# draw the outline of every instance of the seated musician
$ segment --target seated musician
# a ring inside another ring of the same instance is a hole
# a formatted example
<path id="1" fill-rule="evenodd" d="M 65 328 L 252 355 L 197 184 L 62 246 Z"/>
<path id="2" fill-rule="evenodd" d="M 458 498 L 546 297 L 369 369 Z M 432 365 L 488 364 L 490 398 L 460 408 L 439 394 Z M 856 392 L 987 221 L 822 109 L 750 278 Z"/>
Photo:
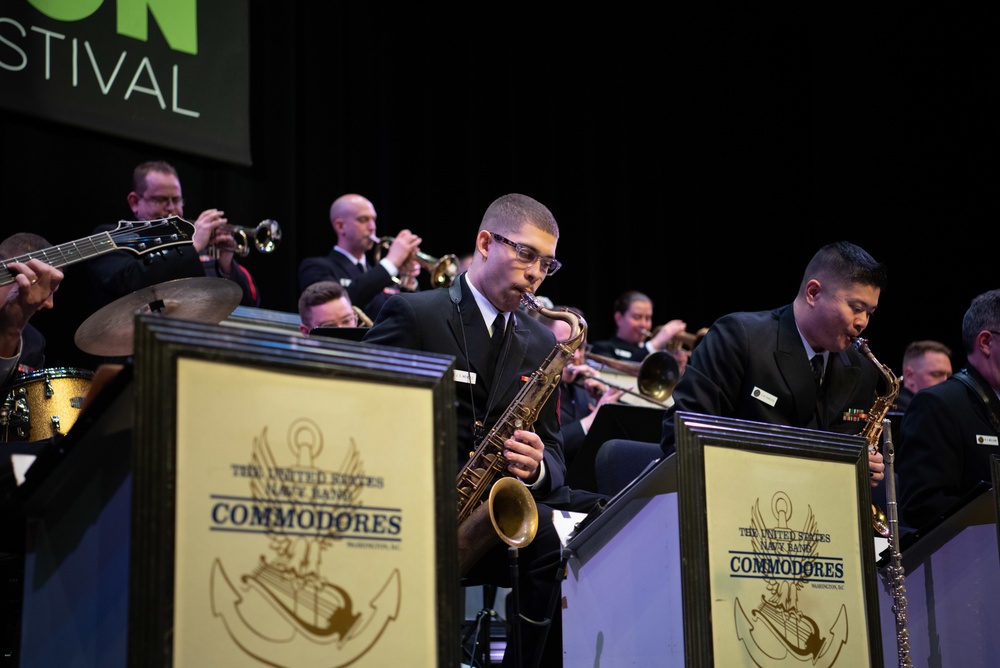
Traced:
<path id="1" fill-rule="evenodd" d="M 15 370 L 23 372 L 43 368 L 45 359 L 45 336 L 28 322 L 37 310 L 53 308 L 53 296 L 62 278 L 62 273 L 38 260 L 31 260 L 27 263 L 7 263 L 8 259 L 25 257 L 30 253 L 51 247 L 50 242 L 36 234 L 23 232 L 13 234 L 0 242 L 0 259 L 7 268 L 6 274 L 0 278 L 15 280 L 0 287 L 0 324 L 3 330 L 0 334 L 0 380 L 6 381 Z M 27 286 L 22 286 L 17 276 L 22 273 L 31 276 Z M 16 306 L 22 299 L 27 300 L 22 307 Z M 47 295 L 40 302 L 36 299 L 42 295 Z M 14 290 L 18 294 L 11 299 Z"/>
<path id="2" fill-rule="evenodd" d="M 357 327 L 359 323 L 359 314 L 352 304 L 346 289 L 336 281 L 319 281 L 306 287 L 298 301 L 298 310 L 301 322 L 299 331 L 306 337 L 314 329 L 320 327 Z"/>
<path id="3" fill-rule="evenodd" d="M 793 303 L 770 311 L 733 313 L 717 319 L 694 351 L 673 393 L 674 404 L 665 412 L 661 442 L 662 453 L 671 454 L 675 447 L 674 417 L 677 410 L 842 433 L 860 434 L 866 422 L 852 417 L 867 412 L 874 405 L 882 379 L 880 372 L 853 344 L 868 325 L 886 281 L 885 267 L 860 247 L 848 242 L 835 242 L 822 247 L 808 263 Z M 881 451 L 869 454 L 870 485 L 875 488 L 883 479 L 885 468 Z"/>
<path id="4" fill-rule="evenodd" d="M 596 355 L 634 362 L 640 362 L 651 353 L 668 349 L 674 337 L 685 330 L 687 324 L 681 320 L 672 320 L 652 331 L 653 303 L 650 297 L 635 290 L 625 292 L 616 299 L 614 306 L 614 317 L 616 332 L 611 338 L 595 342 L 589 352 Z"/>

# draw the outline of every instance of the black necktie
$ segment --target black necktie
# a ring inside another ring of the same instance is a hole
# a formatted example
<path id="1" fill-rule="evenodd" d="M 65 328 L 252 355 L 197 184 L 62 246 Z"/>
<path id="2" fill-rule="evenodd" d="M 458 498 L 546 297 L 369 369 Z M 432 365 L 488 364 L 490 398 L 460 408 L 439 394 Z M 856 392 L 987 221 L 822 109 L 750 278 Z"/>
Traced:
<path id="1" fill-rule="evenodd" d="M 490 353 L 490 364 L 489 368 L 492 369 L 496 366 L 505 332 L 505 321 L 504 312 L 499 312 L 496 317 L 493 324 L 493 333 L 491 338 Z"/>
<path id="2" fill-rule="evenodd" d="M 822 354 L 817 353 L 813 357 L 811 361 L 813 372 L 817 387 L 821 387 L 824 374 L 825 364 L 824 359 Z"/>
<path id="3" fill-rule="evenodd" d="M 494 349 L 498 349 L 505 333 L 505 316 L 503 312 L 499 312 L 496 317 L 493 324 L 493 332 L 491 340 L 492 346 Z"/>
<path id="4" fill-rule="evenodd" d="M 363 263 L 359 262 L 357 262 L 356 265 L 359 270 L 359 271 L 363 272 L 365 271 L 365 267 Z"/>

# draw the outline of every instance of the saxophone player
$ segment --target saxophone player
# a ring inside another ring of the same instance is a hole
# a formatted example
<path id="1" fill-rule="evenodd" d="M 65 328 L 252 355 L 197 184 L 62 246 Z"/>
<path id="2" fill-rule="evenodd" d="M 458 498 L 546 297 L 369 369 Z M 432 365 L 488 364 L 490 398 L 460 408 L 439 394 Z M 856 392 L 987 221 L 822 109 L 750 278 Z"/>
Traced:
<path id="1" fill-rule="evenodd" d="M 554 335 L 542 323 L 518 309 L 523 293 L 534 293 L 545 278 L 558 270 L 561 263 L 555 258 L 559 229 L 551 212 L 542 203 L 519 193 L 500 196 L 487 208 L 475 238 L 475 251 L 469 269 L 447 289 L 396 294 L 387 301 L 362 341 L 454 356 L 457 411 L 458 468 L 460 472 L 483 433 L 488 433 L 557 344 Z M 561 633 L 555 596 L 559 590 L 559 541 L 552 525 L 552 507 L 585 510 L 582 506 L 570 507 L 574 499 L 564 484 L 566 471 L 554 392 L 541 407 L 532 430 L 515 429 L 503 443 L 506 473 L 524 481 L 538 505 L 538 529 L 534 540 L 519 552 L 518 597 L 523 617 L 539 622 L 553 616 L 553 625 L 520 624 L 523 665 L 561 665 Z M 470 581 L 508 587 L 509 566 L 506 546 L 498 542 L 469 572 Z M 515 665 L 517 650 L 507 646 L 503 665 Z"/>
<path id="2" fill-rule="evenodd" d="M 675 450 L 674 416 L 677 411 L 688 411 L 775 424 L 860 435 L 865 417 L 878 396 L 881 374 L 852 344 L 867 327 L 886 281 L 886 268 L 863 249 L 851 242 L 841 241 L 822 246 L 808 263 L 793 303 L 769 311 L 733 313 L 717 319 L 694 350 L 686 370 L 673 392 L 674 405 L 665 412 L 661 442 L 661 452 L 668 454 Z M 881 452 L 869 452 L 870 483 L 874 488 L 883 480 L 885 468 Z"/>

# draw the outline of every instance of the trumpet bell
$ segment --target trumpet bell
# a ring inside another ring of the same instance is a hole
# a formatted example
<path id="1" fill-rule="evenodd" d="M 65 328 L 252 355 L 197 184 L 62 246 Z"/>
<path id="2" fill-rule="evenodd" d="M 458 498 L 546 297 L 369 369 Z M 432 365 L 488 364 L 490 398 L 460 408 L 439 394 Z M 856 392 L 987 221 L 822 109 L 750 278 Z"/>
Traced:
<path id="1" fill-rule="evenodd" d="M 227 225 L 234 238 L 236 245 L 234 252 L 241 257 L 246 257 L 252 244 L 260 253 L 270 253 L 277 249 L 281 239 L 282 234 L 278 221 L 271 219 L 264 219 L 255 228 Z"/>
<path id="2" fill-rule="evenodd" d="M 425 270 L 429 272 L 431 286 L 435 288 L 442 287 L 446 288 L 451 286 L 458 274 L 459 264 L 456 255 L 452 254 L 446 255 L 438 259 L 427 256 L 427 266 L 424 265 L 423 253 L 418 253 L 418 259 Z"/>
<path id="3" fill-rule="evenodd" d="M 439 258 L 417 250 L 414 257 L 418 264 L 429 273 L 431 288 L 450 287 L 459 272 L 459 263 L 455 254 L 444 255 Z M 396 238 L 391 236 L 379 237 L 372 235 L 371 239 L 375 244 L 375 263 L 380 262 L 382 249 L 388 249 Z"/>

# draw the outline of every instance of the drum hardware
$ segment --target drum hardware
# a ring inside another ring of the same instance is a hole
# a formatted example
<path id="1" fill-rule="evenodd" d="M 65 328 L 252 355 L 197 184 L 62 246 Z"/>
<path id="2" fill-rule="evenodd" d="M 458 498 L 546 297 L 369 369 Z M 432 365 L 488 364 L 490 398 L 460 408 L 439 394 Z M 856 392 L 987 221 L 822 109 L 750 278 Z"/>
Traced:
<path id="1" fill-rule="evenodd" d="M 458 260 L 454 253 L 437 258 L 417 250 L 413 257 L 423 269 L 429 273 L 432 287 L 450 287 L 458 273 Z M 382 249 L 388 249 L 396 238 L 391 236 L 381 237 L 371 235 L 370 239 L 375 243 L 375 263 L 380 262 Z"/>
<path id="2" fill-rule="evenodd" d="M 110 357 L 122 357 L 132 355 L 134 350 L 134 319 L 138 313 L 154 313 L 169 317 L 216 324 L 232 314 L 242 299 L 242 289 L 233 281 L 216 277 L 195 277 L 169 281 L 138 290 L 103 307 L 86 319 L 76 331 L 74 341 L 79 349 L 92 355 Z"/>
<path id="3" fill-rule="evenodd" d="M 88 370 L 71 368 L 52 368 L 19 374 L 12 379 L 9 392 L 0 409 L 0 434 L 5 442 L 34 442 L 65 434 L 76 422 L 90 388 L 93 372 Z"/>

